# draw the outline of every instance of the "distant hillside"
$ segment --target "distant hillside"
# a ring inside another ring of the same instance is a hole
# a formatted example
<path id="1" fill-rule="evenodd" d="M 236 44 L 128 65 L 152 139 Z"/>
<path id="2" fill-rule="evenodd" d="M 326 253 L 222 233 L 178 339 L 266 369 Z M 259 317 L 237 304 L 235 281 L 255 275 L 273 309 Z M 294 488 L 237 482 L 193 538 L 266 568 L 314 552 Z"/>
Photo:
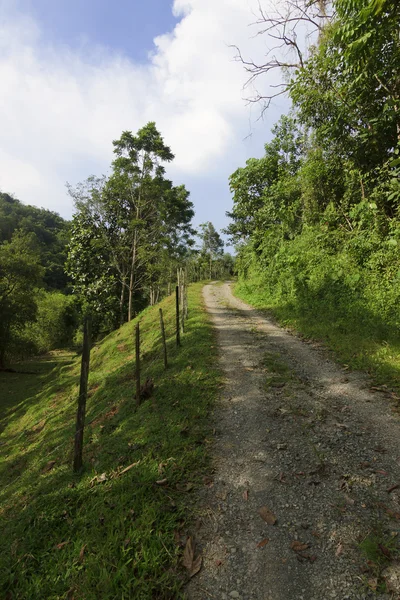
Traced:
<path id="1" fill-rule="evenodd" d="M 6 193 L 0 193 L 0 244 L 6 241 L 10 241 L 15 230 L 21 230 L 25 232 L 33 232 L 37 238 L 40 247 L 41 263 L 45 269 L 44 282 L 48 288 L 62 290 L 68 286 L 68 279 L 64 271 L 64 266 L 66 258 L 66 246 L 68 241 L 70 227 L 69 222 L 65 220 L 56 213 L 45 209 L 23 204 L 18 200 Z"/>

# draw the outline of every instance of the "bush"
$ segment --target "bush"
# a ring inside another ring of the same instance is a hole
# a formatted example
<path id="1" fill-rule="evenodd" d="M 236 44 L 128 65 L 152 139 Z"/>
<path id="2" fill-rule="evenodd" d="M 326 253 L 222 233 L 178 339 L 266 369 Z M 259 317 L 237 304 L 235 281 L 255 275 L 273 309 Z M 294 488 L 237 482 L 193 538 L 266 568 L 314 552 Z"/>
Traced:
<path id="1" fill-rule="evenodd" d="M 28 326 L 24 333 L 24 337 L 34 345 L 37 353 L 44 353 L 53 349 L 71 346 L 73 341 L 78 322 L 78 317 L 75 298 L 67 296 L 59 292 L 48 292 L 41 290 L 36 294 L 37 312 L 37 317 L 36 321 Z"/>

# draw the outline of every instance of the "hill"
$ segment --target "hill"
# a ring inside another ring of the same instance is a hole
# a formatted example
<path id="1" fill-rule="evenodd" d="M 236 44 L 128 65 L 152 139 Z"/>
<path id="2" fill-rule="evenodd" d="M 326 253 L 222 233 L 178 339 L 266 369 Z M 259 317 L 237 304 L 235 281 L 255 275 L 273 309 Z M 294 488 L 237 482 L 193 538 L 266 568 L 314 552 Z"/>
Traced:
<path id="1" fill-rule="evenodd" d="M 0 566 L 1 596 L 10 599 L 79 598 L 179 598 L 184 576 L 178 565 L 182 550 L 178 540 L 187 533 L 193 518 L 191 494 L 201 484 L 207 471 L 208 415 L 220 385 L 212 328 L 202 305 L 201 283 L 189 287 L 189 315 L 181 349 L 176 347 L 174 337 L 174 302 L 172 296 L 162 302 L 168 339 L 169 368 L 164 371 L 160 343 L 158 306 L 146 309 L 141 315 L 143 379 L 150 376 L 155 382 L 154 394 L 135 411 L 134 392 L 134 320 L 107 336 L 92 349 L 84 449 L 84 470 L 79 476 L 72 474 L 72 456 L 80 362 L 77 356 L 53 356 L 60 363 L 50 370 L 43 364 L 38 375 L 15 375 L 0 373 L 0 396 L 8 398 L 0 412 L 0 461 L 2 534 L 0 542 Z"/>

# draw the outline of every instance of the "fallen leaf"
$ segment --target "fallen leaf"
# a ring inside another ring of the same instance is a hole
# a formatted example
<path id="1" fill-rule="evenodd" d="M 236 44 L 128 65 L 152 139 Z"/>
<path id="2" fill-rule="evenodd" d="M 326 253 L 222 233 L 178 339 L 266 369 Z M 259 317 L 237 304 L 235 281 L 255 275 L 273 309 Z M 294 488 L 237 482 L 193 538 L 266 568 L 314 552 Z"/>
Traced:
<path id="1" fill-rule="evenodd" d="M 378 581 L 376 578 L 371 578 L 369 579 L 368 580 L 368 584 L 369 588 L 373 591 L 377 591 Z"/>
<path id="2" fill-rule="evenodd" d="M 119 474 L 120 475 L 124 474 L 125 473 L 131 469 L 136 466 L 140 463 L 140 460 L 136 462 L 123 469 Z"/>
<path id="3" fill-rule="evenodd" d="M 343 545 L 341 544 L 339 544 L 336 550 L 335 555 L 337 557 L 338 557 L 342 554 L 343 550 Z"/>
<path id="4" fill-rule="evenodd" d="M 389 474 L 386 471 L 382 470 L 376 470 L 375 473 L 378 474 L 386 476 Z"/>
<path id="5" fill-rule="evenodd" d="M 211 487 L 213 484 L 213 478 L 210 476 L 204 476 L 203 479 L 204 484 L 209 487 Z"/>
<path id="6" fill-rule="evenodd" d="M 400 513 L 398 512 L 392 511 L 392 510 L 387 508 L 386 511 L 386 512 L 388 515 L 388 516 L 397 520 L 400 520 Z"/>
<path id="7" fill-rule="evenodd" d="M 316 561 L 317 560 L 317 556 L 315 555 L 313 555 L 309 557 L 310 562 L 312 563 Z"/>
<path id="8" fill-rule="evenodd" d="M 381 551 L 386 557 L 390 559 L 391 558 L 391 554 L 388 548 L 386 547 L 382 544 L 378 544 L 378 546 Z"/>
<path id="9" fill-rule="evenodd" d="M 265 538 L 264 539 L 260 541 L 257 545 L 257 548 L 262 548 L 268 544 L 269 543 L 269 539 Z"/>
<path id="10" fill-rule="evenodd" d="M 56 549 L 61 549 L 70 542 L 68 541 L 70 540 L 66 541 L 60 543 L 55 546 Z"/>
<path id="11" fill-rule="evenodd" d="M 245 490 L 243 493 L 243 498 L 245 501 L 249 501 L 248 500 L 249 493 L 248 490 Z"/>
<path id="12" fill-rule="evenodd" d="M 314 537 L 319 538 L 320 538 L 320 533 L 314 530 L 314 531 L 311 532 Z"/>
<path id="13" fill-rule="evenodd" d="M 221 566 L 223 563 L 223 561 L 219 559 L 216 559 L 215 562 L 216 566 Z"/>
<path id="14" fill-rule="evenodd" d="M 105 473 L 100 474 L 102 475 L 96 475 L 90 482 L 90 487 L 92 487 L 97 483 L 99 483 L 107 481 L 107 474 Z"/>
<path id="15" fill-rule="evenodd" d="M 194 556 L 196 555 L 194 554 L 193 541 L 191 537 L 189 537 L 186 544 L 183 555 L 182 562 L 183 566 L 187 569 L 190 578 L 200 571 L 202 563 L 202 559 L 200 555 L 195 559 Z"/>
<path id="16" fill-rule="evenodd" d="M 386 490 L 388 494 L 389 493 L 390 493 L 400 487 L 400 484 L 397 484 L 392 486 Z"/>
<path id="17" fill-rule="evenodd" d="M 379 453 L 385 453 L 387 452 L 386 448 L 381 445 L 377 445 L 379 446 L 374 447 L 374 451 L 378 452 Z"/>
<path id="18" fill-rule="evenodd" d="M 216 493 L 216 497 L 221 500 L 225 501 L 227 498 L 227 492 L 225 491 L 221 491 Z"/>
<path id="19" fill-rule="evenodd" d="M 266 523 L 270 525 L 274 525 L 275 524 L 277 520 L 275 515 L 265 506 L 264 506 L 259 509 L 259 513 L 261 517 Z"/>
<path id="20" fill-rule="evenodd" d="M 87 544 L 83 545 L 80 551 L 79 556 L 79 560 L 82 564 L 84 558 L 85 548 L 86 550 L 86 545 Z"/>
<path id="21" fill-rule="evenodd" d="M 292 542 L 290 546 L 292 550 L 293 550 L 296 552 L 301 552 L 309 548 L 308 544 L 300 542 L 301 541 L 296 540 Z"/>
<path id="22" fill-rule="evenodd" d="M 157 480 L 155 483 L 160 486 L 164 486 L 167 485 L 168 481 L 166 478 L 165 479 Z"/>
<path id="23" fill-rule="evenodd" d="M 42 472 L 43 473 L 49 472 L 55 466 L 56 462 L 55 460 L 51 460 L 43 467 Z"/>

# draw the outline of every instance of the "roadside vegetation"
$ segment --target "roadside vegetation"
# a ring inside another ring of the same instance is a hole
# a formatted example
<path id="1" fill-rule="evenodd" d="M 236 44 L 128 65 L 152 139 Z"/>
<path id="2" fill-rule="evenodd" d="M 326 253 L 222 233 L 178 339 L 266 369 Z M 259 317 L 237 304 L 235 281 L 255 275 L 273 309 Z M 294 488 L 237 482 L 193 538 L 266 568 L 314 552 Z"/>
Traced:
<path id="1" fill-rule="evenodd" d="M 306 336 L 323 340 L 349 366 L 368 370 L 382 383 L 399 387 L 400 363 L 400 132 L 399 89 L 400 49 L 398 34 L 398 3 L 393 0 L 336 0 L 332 3 L 287 2 L 280 18 L 276 18 L 267 11 L 259 15 L 264 37 L 270 34 L 293 50 L 293 64 L 286 66 L 284 89 L 292 100 L 292 110 L 272 129 L 273 139 L 266 144 L 264 156 L 248 160 L 245 167 L 237 169 L 229 179 L 234 202 L 228 232 L 238 248 L 237 266 L 239 278 L 236 294 L 258 307 L 271 309 L 281 323 L 294 327 Z M 304 21 L 314 28 L 311 45 L 303 49 L 297 44 L 296 29 Z M 272 59 L 257 70 L 255 64 L 244 63 L 253 80 L 282 65 Z"/>
<path id="2" fill-rule="evenodd" d="M 72 475 L 73 440 L 80 365 L 79 357 L 64 353 L 54 354 L 49 362 L 28 362 L 18 366 L 20 370 L 39 371 L 39 375 L 0 373 L 0 395 L 11 400 L 1 408 L 0 460 L 2 536 L 0 542 L 0 595 L 6 599 L 81 598 L 87 600 L 101 598 L 179 598 L 186 575 L 180 563 L 184 542 L 193 524 L 194 494 L 209 473 L 208 446 L 210 442 L 209 415 L 221 383 L 221 376 L 217 366 L 214 334 L 202 303 L 200 283 L 189 288 L 189 313 L 181 348 L 176 347 L 174 333 L 174 300 L 172 296 L 162 301 L 168 344 L 169 368 L 164 371 L 159 330 L 158 307 L 149 307 L 139 316 L 142 336 L 143 379 L 150 378 L 155 382 L 153 394 L 135 411 L 134 352 L 134 319 L 95 344 L 92 350 L 84 450 L 84 469 L 80 475 Z"/>

